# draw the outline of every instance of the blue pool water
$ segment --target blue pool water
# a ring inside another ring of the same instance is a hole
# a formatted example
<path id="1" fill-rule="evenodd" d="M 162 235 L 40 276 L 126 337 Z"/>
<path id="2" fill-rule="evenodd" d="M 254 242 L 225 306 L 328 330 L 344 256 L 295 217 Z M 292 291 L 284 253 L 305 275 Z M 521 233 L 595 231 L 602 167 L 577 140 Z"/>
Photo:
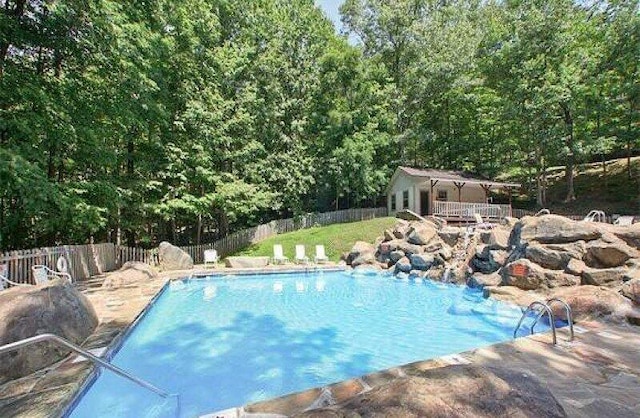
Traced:
<path id="1" fill-rule="evenodd" d="M 521 314 L 520 308 L 483 297 L 480 291 L 458 286 L 419 280 L 398 280 L 383 274 L 361 275 L 344 272 L 273 274 L 198 279 L 171 283 L 129 335 L 111 362 L 163 389 L 180 395 L 179 416 L 192 417 L 319 386 L 402 364 L 459 352 L 508 340 Z M 176 399 L 165 400 L 105 370 L 84 395 L 70 416 L 77 417 L 155 417 L 176 416 Z M 537 330 L 544 330 L 546 325 L 540 324 Z"/>

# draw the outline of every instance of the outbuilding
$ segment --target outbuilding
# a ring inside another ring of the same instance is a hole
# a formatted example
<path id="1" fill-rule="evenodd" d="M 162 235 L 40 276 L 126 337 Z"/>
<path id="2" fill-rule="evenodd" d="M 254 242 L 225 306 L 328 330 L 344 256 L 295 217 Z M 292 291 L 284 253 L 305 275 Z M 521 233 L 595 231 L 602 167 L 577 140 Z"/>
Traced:
<path id="1" fill-rule="evenodd" d="M 399 166 L 395 171 L 386 190 L 388 211 L 392 215 L 399 211 L 407 209 L 421 215 L 434 215 L 450 220 L 460 220 L 473 219 L 475 214 L 480 214 L 483 218 L 498 219 L 511 215 L 511 197 L 514 190 L 520 188 L 520 184 L 494 181 L 460 171 L 428 169 L 421 169 Z M 509 197 L 509 204 L 492 204 L 491 199 L 491 191 L 503 190 Z"/>

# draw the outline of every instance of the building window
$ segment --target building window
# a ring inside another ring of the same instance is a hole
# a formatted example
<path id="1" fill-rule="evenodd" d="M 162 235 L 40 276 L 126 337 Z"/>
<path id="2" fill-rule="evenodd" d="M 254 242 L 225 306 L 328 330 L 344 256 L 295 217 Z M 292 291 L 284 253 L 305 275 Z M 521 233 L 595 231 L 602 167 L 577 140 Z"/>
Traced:
<path id="1" fill-rule="evenodd" d="M 409 207 L 409 192 L 410 191 L 406 190 L 404 191 L 403 192 L 403 209 L 405 209 Z"/>
<path id="2" fill-rule="evenodd" d="M 395 193 L 391 195 L 391 201 L 390 205 L 391 207 L 391 211 L 394 212 L 396 211 L 396 195 Z"/>
<path id="3" fill-rule="evenodd" d="M 447 201 L 448 199 L 448 195 L 447 190 L 445 190 L 439 189 L 438 192 L 437 196 L 437 200 L 442 201 Z"/>

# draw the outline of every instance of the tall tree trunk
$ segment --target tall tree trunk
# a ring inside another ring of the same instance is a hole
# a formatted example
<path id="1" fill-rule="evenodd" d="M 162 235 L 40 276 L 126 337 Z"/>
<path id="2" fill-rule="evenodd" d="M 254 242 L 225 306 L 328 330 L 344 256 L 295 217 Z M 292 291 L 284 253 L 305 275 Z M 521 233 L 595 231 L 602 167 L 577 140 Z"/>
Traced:
<path id="1" fill-rule="evenodd" d="M 121 218 L 121 207 L 119 203 L 118 205 L 117 211 L 116 228 L 116 235 L 115 242 L 116 246 L 120 246 L 122 243 L 122 239 Z"/>
<path id="2" fill-rule="evenodd" d="M 55 179 L 56 170 L 55 157 L 57 153 L 57 140 L 49 138 L 49 143 L 47 167 L 47 174 L 49 179 L 51 180 Z"/>
<path id="3" fill-rule="evenodd" d="M 540 167 L 536 167 L 536 191 L 537 189 L 536 198 L 536 203 L 538 207 L 543 207 L 545 203 L 544 200 L 543 186 L 542 175 L 542 171 Z"/>
<path id="4" fill-rule="evenodd" d="M 197 222 L 196 241 L 196 245 L 200 245 L 201 243 L 201 235 L 203 219 L 201 214 L 198 214 L 197 218 Z"/>
<path id="5" fill-rule="evenodd" d="M 133 128 L 127 139 L 126 169 L 126 177 L 128 181 L 128 187 L 132 187 L 134 176 L 135 165 L 134 162 L 134 153 L 135 149 L 134 144 L 134 137 L 138 132 L 137 128 Z M 129 226 L 125 231 L 125 235 L 128 246 L 135 246 L 135 226 L 129 221 Z M 126 206 L 126 210 L 123 210 L 122 216 L 126 219 L 131 219 L 131 217 L 135 216 L 130 207 Z"/>
<path id="6" fill-rule="evenodd" d="M 0 250 L 1 252 L 4 247 L 5 249 L 5 242 L 3 233 L 4 229 L 5 219 L 5 199 L 4 197 L 0 197 Z"/>
<path id="7" fill-rule="evenodd" d="M 561 104 L 563 111 L 563 115 L 566 128 L 567 131 L 566 142 L 569 152 L 567 157 L 565 177 L 567 186 L 567 194 L 565 201 L 567 202 L 576 200 L 574 185 L 575 152 L 574 151 L 575 146 L 574 139 L 573 118 L 569 106 L 565 104 Z"/>
<path id="8" fill-rule="evenodd" d="M 632 130 L 633 106 L 633 102 L 630 98 L 629 103 L 629 114 L 627 126 L 626 145 L 627 169 L 628 179 L 631 180 L 633 176 L 631 164 L 632 150 Z"/>
<path id="9" fill-rule="evenodd" d="M 598 92 L 598 99 L 596 107 L 596 136 L 595 140 L 597 142 L 601 140 L 601 120 L 600 103 L 601 99 L 600 96 L 600 92 Z M 605 150 L 602 148 L 600 153 L 602 165 L 604 186 L 606 190 L 608 187 L 607 168 Z"/>
<path id="10" fill-rule="evenodd" d="M 546 168 L 546 161 L 544 157 L 544 154 L 542 154 L 541 159 L 541 167 L 542 173 L 541 186 L 542 202 L 543 206 L 545 206 L 547 202 L 546 194 L 547 190 Z"/>

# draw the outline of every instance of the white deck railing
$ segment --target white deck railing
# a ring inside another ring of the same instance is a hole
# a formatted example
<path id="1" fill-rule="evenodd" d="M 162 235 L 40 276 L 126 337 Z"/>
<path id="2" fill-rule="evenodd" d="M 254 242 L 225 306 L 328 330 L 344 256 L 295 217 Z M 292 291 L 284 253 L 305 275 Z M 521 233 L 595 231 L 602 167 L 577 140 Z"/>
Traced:
<path id="1" fill-rule="evenodd" d="M 462 202 L 434 201 L 434 215 L 445 218 L 473 219 L 474 214 L 480 214 L 483 218 L 494 219 L 501 219 L 508 216 L 511 216 L 511 205 L 497 204 L 471 203 Z"/>

